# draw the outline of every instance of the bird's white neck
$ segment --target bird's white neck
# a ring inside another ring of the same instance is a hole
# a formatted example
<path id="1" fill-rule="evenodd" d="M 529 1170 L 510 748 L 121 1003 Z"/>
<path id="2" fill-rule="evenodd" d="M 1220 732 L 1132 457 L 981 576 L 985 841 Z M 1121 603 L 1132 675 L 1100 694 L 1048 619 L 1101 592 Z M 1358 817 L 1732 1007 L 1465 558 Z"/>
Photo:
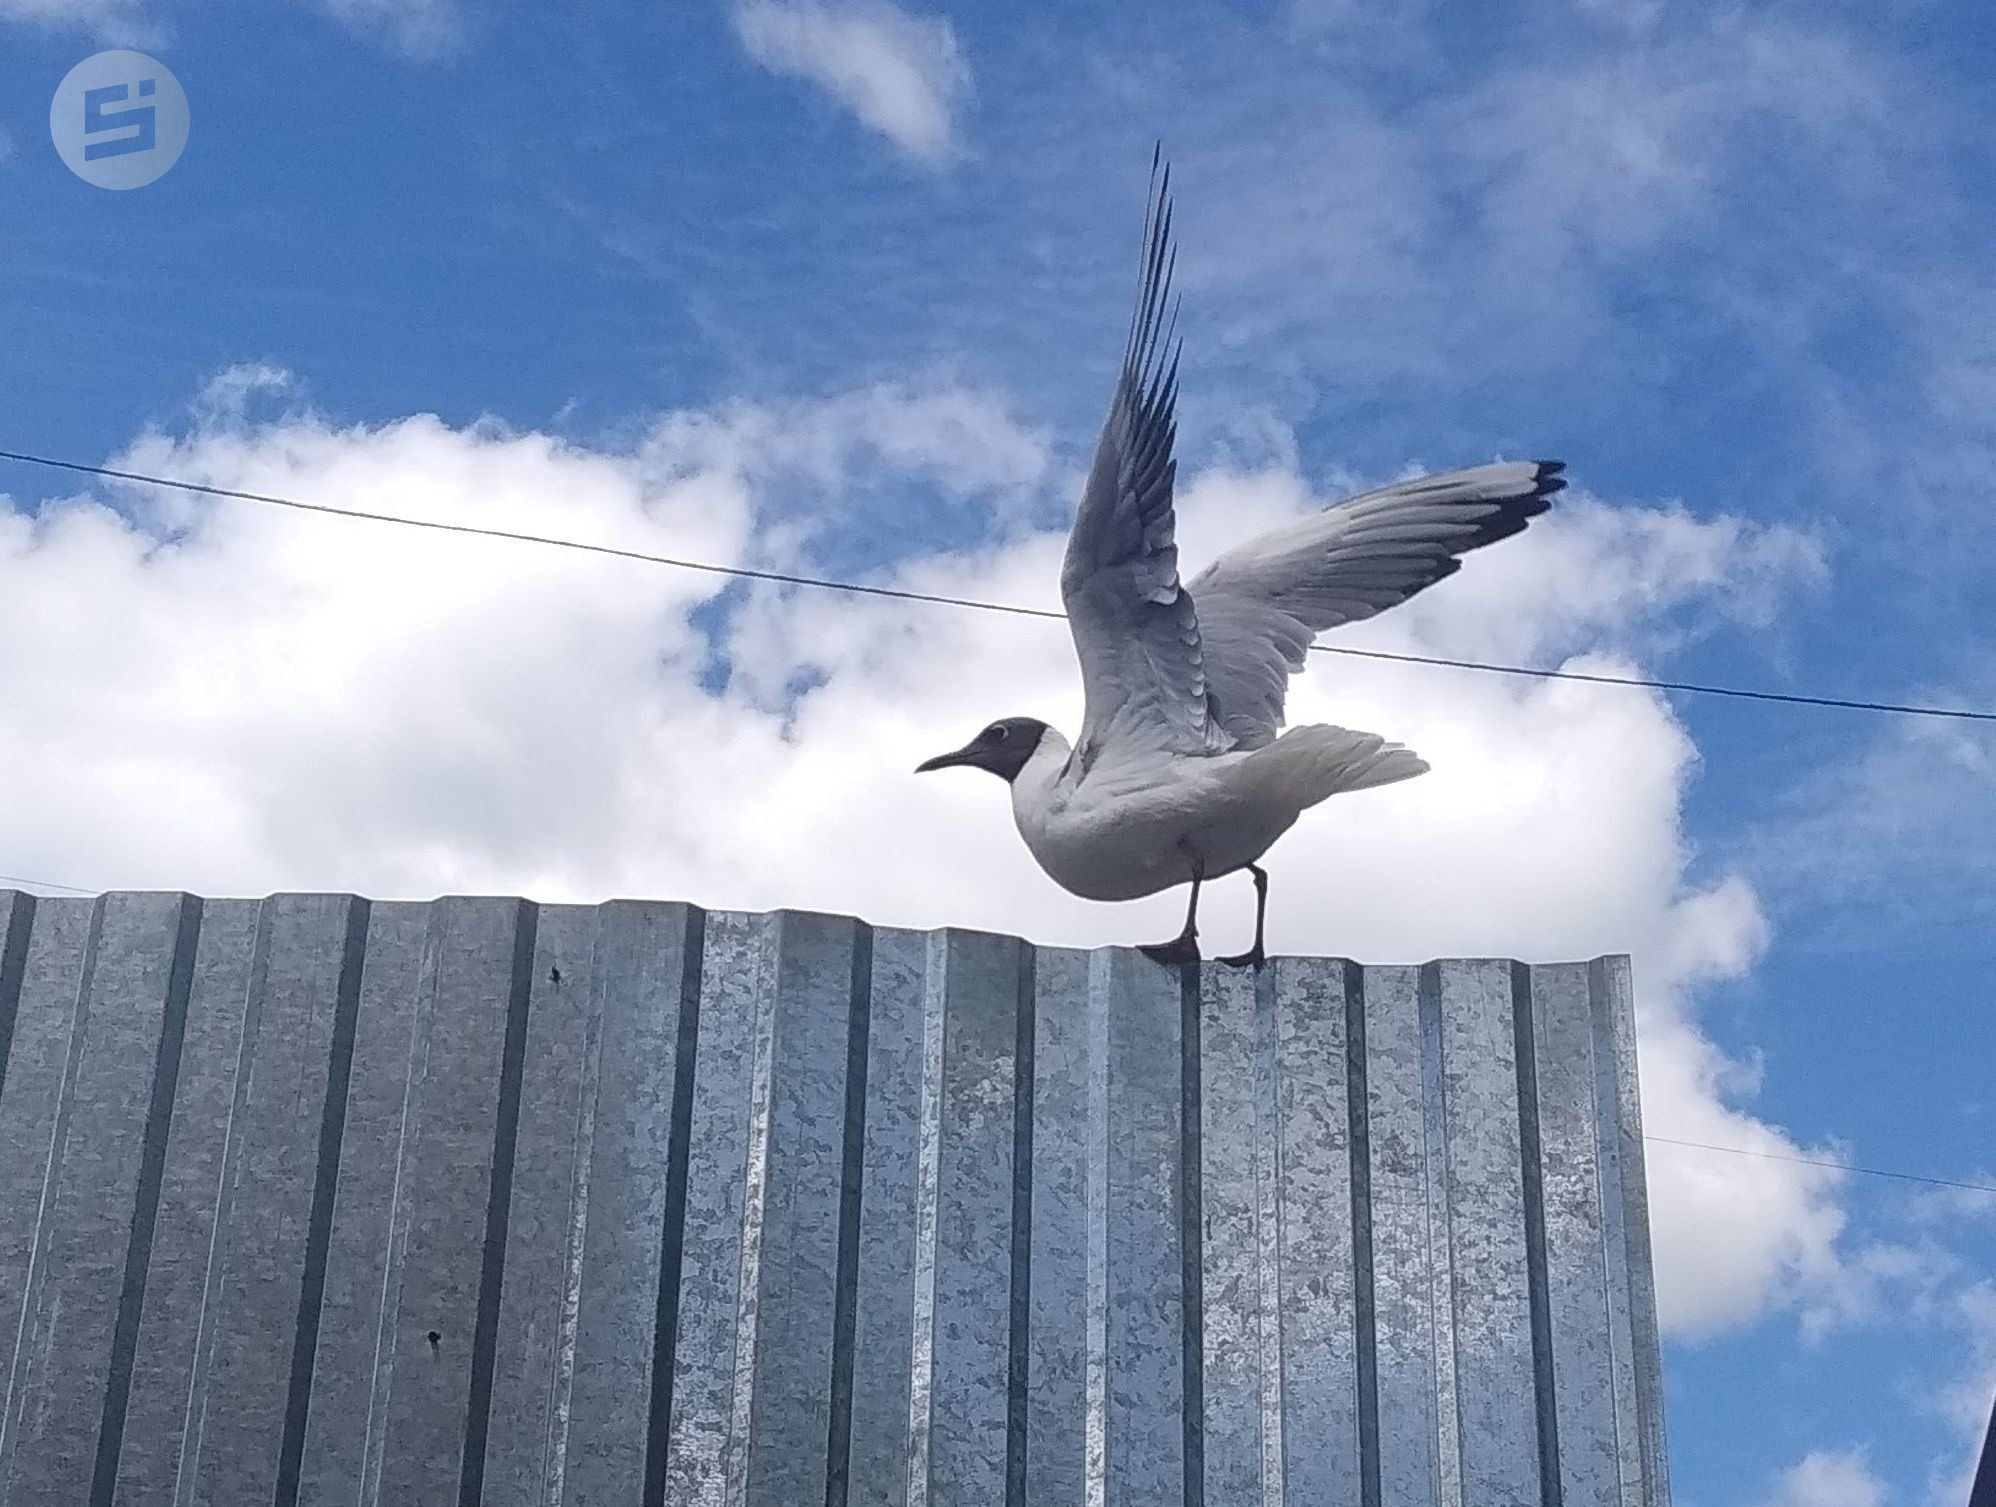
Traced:
<path id="1" fill-rule="evenodd" d="M 1042 816 L 1059 803 L 1059 786 L 1072 751 L 1067 739 L 1051 727 L 1043 732 L 1036 748 L 1011 783 L 1011 794 L 1015 817 L 1023 832 L 1032 820 Z"/>

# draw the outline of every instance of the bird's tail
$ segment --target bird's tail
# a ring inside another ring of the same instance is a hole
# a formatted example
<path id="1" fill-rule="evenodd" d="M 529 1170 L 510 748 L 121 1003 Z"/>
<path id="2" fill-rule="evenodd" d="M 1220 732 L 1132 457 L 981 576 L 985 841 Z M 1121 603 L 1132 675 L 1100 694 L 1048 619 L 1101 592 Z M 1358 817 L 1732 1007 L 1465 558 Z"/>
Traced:
<path id="1" fill-rule="evenodd" d="M 1407 780 L 1429 771 L 1427 763 L 1405 746 L 1387 741 L 1376 734 L 1317 724 L 1292 728 L 1266 747 L 1253 753 L 1242 765 L 1242 777 L 1255 784 L 1266 780 L 1271 793 L 1279 791 L 1300 806 L 1313 805 L 1337 793 L 1367 789 Z"/>

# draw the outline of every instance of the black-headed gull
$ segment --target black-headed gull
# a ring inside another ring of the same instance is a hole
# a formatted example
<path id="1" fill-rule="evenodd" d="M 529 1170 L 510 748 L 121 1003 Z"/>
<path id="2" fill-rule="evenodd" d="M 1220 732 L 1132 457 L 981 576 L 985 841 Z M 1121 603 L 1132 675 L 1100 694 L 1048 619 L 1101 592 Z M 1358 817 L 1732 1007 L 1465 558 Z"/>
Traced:
<path id="1" fill-rule="evenodd" d="M 1459 569 L 1461 554 L 1519 533 L 1564 485 L 1559 462 L 1502 462 L 1405 481 L 1358 496 L 1232 549 L 1189 583 L 1180 581 L 1174 537 L 1174 410 L 1179 352 L 1164 321 L 1172 270 L 1168 177 L 1154 163 L 1141 288 L 1118 384 L 1070 536 L 1060 584 L 1084 680 L 1085 715 L 1077 745 L 1035 718 L 1015 717 L 992 723 L 961 749 L 925 761 L 917 773 L 958 765 L 985 769 L 1010 783 L 1016 827 L 1038 863 L 1062 888 L 1101 902 L 1141 898 L 1188 881 L 1192 887 L 1184 929 L 1174 940 L 1141 949 L 1163 963 L 1198 961 L 1196 914 L 1201 883 L 1246 868 L 1257 888 L 1254 946 L 1226 963 L 1258 966 L 1263 960 L 1268 876 L 1257 862 L 1307 809 L 1330 796 L 1406 780 L 1429 769 L 1416 754 L 1375 734 L 1320 724 L 1281 729 L 1286 688 L 1316 634 L 1394 606 Z"/>

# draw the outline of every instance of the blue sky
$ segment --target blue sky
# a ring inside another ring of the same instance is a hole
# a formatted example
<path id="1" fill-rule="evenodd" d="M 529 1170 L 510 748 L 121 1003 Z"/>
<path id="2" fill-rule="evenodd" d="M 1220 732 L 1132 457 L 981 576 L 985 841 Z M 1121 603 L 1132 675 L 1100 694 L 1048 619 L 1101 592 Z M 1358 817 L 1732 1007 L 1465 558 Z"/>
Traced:
<path id="1" fill-rule="evenodd" d="M 1020 15 L 1016 5 L 603 5 L 584 17 L 452 0 L 0 0 L 0 446 L 250 485 L 456 509 L 558 532 L 641 531 L 653 548 L 1046 597 L 1046 546 L 1071 507 L 1123 330 L 1151 142 L 1176 165 L 1187 341 L 1181 510 L 1188 537 L 1378 480 L 1505 454 L 1558 456 L 1593 503 L 1557 552 L 1476 566 L 1436 594 L 1415 646 L 1769 688 L 1996 707 L 1996 25 L 1986 6 L 1852 3 L 1718 8 L 1662 0 L 1523 0 L 1468 12 L 1418 3 L 1154 4 Z M 1657 1035 L 1684 1052 L 1683 1103 L 1658 1090 L 1651 1128 L 1728 1131 L 1770 1149 L 1988 1182 L 1995 1140 L 1996 740 L 1968 725 L 1916 725 L 1867 715 L 1586 690 L 1625 700 L 1568 812 L 1567 870 L 1624 861 L 1606 835 L 1627 834 L 1660 869 L 1628 937 L 1523 917 L 1512 932 L 1386 919 L 1376 947 L 1635 950 L 1658 980 Z M 129 810 L 155 810 L 167 789 L 210 817 L 211 849 L 99 820 L 15 745 L 0 868 L 82 885 L 146 882 L 241 892 L 308 885 L 625 887 L 791 904 L 748 860 L 666 833 L 665 868 L 610 847 L 558 852 L 550 834 L 501 833 L 510 803 L 551 770 L 590 784 L 591 768 L 521 732 L 492 613 L 539 599 L 532 562 L 312 535 L 375 586 L 333 589 L 276 536 L 293 523 L 221 521 L 115 494 L 123 535 L 21 543 L 0 564 L 39 615 L 0 628 L 76 632 L 78 675 L 184 670 L 172 646 L 262 627 L 286 653 L 461 694 L 466 721 L 434 734 L 432 779 L 388 739 L 368 752 L 325 729 L 363 730 L 380 681 L 342 680 L 352 704 L 313 704 L 309 758 L 317 786 L 378 792 L 390 766 L 411 783 L 385 809 L 456 823 L 405 853 L 275 816 L 282 783 L 222 779 L 228 683 L 213 725 L 125 720 L 61 684 L 9 692 L 100 758 L 106 738 L 157 737 L 173 759 L 132 777 Z M 1667 1358 L 1677 1500 L 1702 1507 L 1877 1507 L 1946 1501 L 1966 1448 L 1961 1399 L 1996 1375 L 1996 1199 L 1957 1205 L 1861 1175 L 1737 1189 L 1770 1251 L 1687 1298 Z M 880 737 L 898 774 L 917 673 L 894 657 L 930 619 L 651 578 L 602 587 L 573 643 L 617 625 L 639 635 L 623 680 L 596 671 L 550 694 L 577 727 L 640 703 L 665 716 L 657 666 L 694 665 L 675 715 L 761 738 L 756 755 L 809 791 L 838 753 Z M 192 101 L 191 140 L 170 174 L 144 189 L 111 193 L 72 176 L 48 138 L 47 101 L 67 69 L 103 44 L 142 46 L 171 66 Z M 1582 703 L 1494 695 L 1456 672 L 1318 667 L 1350 694 L 1440 722 L 1453 707 L 1472 761 L 1543 770 L 1565 746 L 1550 718 Z M 1039 897 L 1029 874 L 992 922 L 1092 937 L 1101 913 Z M 0 468 L 0 524 L 72 508 L 68 478 Z M 1682 1178 L 1677 1249 L 1723 1245 L 1739 1234 Z M 451 751 L 504 752 L 508 773 L 464 790 Z M 1004 816 L 989 801 L 935 806 L 997 845 Z M 909 891 L 868 895 L 878 920 L 934 924 Z M 1533 576 L 1590 561 L 1603 599 Z M 158 659 L 112 644 L 111 604 Z M 960 686 L 919 704 L 974 724 Z M 134 592 L 149 549 L 183 549 Z M 1504 873 L 1503 827 L 1473 860 Z M 609 832 L 580 794 L 547 798 Z M 583 615 L 568 575 L 546 604 Z"/>

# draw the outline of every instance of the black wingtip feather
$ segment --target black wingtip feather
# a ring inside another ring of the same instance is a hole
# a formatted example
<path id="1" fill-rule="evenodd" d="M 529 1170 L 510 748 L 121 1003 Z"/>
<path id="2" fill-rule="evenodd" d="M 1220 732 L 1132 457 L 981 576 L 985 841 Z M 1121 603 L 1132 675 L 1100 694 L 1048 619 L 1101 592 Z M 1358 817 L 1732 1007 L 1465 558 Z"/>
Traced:
<path id="1" fill-rule="evenodd" d="M 1536 463 L 1532 490 L 1500 503 L 1497 511 L 1487 518 L 1471 537 L 1459 547 L 1462 554 L 1522 533 L 1530 520 L 1550 511 L 1552 495 L 1564 489 L 1568 483 L 1560 474 L 1564 469 L 1564 462 L 1545 461 Z"/>
<path id="2" fill-rule="evenodd" d="M 1161 140 L 1156 144 L 1145 217 L 1145 242 L 1140 274 L 1140 285 L 1124 353 L 1122 384 L 1129 401 L 1162 416 L 1168 416 L 1175 398 L 1177 364 L 1183 341 L 1176 339 L 1177 316 L 1183 301 L 1173 293 L 1177 249 L 1172 241 L 1173 207 L 1170 197 L 1170 164 L 1162 159 Z"/>

